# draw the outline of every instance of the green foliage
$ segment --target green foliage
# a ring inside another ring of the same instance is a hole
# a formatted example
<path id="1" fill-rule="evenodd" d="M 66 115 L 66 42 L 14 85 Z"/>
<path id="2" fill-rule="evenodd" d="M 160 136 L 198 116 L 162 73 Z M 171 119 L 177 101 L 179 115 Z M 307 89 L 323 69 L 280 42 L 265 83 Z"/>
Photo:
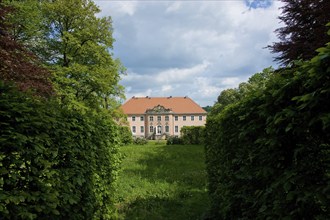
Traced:
<path id="1" fill-rule="evenodd" d="M 210 112 L 212 108 L 212 106 L 207 105 L 209 106 L 202 107 L 206 112 Z"/>
<path id="2" fill-rule="evenodd" d="M 148 142 L 146 138 L 142 137 L 135 137 L 133 141 L 134 144 L 139 145 L 146 145 Z"/>
<path id="3" fill-rule="evenodd" d="M 203 144 L 204 142 L 204 133 L 205 127 L 203 126 L 185 126 L 181 128 L 181 137 L 182 143 L 187 145 L 194 144 Z"/>
<path id="4" fill-rule="evenodd" d="M 119 161 L 116 148 L 117 138 L 116 125 L 107 113 L 90 111 L 85 113 L 61 106 L 54 100 L 38 99 L 30 95 L 15 91 L 15 88 L 1 82 L 0 87 L 0 123 L 1 127 L 0 134 L 0 163 L 1 167 L 0 180 L 0 212 L 3 219 L 34 219 L 38 218 L 65 219 L 109 219 L 113 216 L 114 192 L 113 185 L 116 178 Z"/>
<path id="5" fill-rule="evenodd" d="M 127 126 L 118 126 L 120 142 L 122 145 L 126 145 L 134 143 L 133 142 L 133 138 L 130 128 Z"/>
<path id="6" fill-rule="evenodd" d="M 34 219 L 38 217 L 58 216 L 60 214 L 56 208 L 59 204 L 58 192 L 56 188 L 58 177 L 58 172 L 52 168 L 57 163 L 56 158 L 58 151 L 57 147 L 53 144 L 54 112 L 49 102 L 46 106 L 43 100 L 35 100 L 30 96 L 19 92 L 13 87 L 0 81 L 0 171 L 0 215 L 2 219 Z"/>
<path id="7" fill-rule="evenodd" d="M 329 216 L 330 186 L 329 176 L 330 105 L 330 43 L 326 47 L 318 49 L 319 55 L 307 62 L 296 63 L 296 68 L 284 69 L 279 73 L 268 80 L 264 87 L 257 87 L 251 92 L 247 92 L 243 98 L 225 108 L 220 113 L 208 118 L 206 129 L 206 157 L 209 180 L 209 190 L 212 202 L 211 215 L 216 219 L 325 219 Z"/>
<path id="8" fill-rule="evenodd" d="M 169 145 L 179 145 L 183 144 L 183 142 L 182 138 L 181 138 L 177 136 L 169 136 L 167 139 L 166 144 Z"/>
<path id="9" fill-rule="evenodd" d="M 1 19 L 7 22 L 0 25 L 4 31 L 0 37 L 1 76 L 0 89 L 0 219 L 114 219 L 114 186 L 120 161 L 116 146 L 128 140 L 124 132 L 119 132 L 119 126 L 114 122 L 113 117 L 120 125 L 121 113 L 115 109 L 118 105 L 116 99 L 122 93 L 122 87 L 118 85 L 119 73 L 124 70 L 118 60 L 113 60 L 110 51 L 113 42 L 110 18 L 97 18 L 95 14 L 100 11 L 91 0 L 45 1 L 26 0 L 22 1 L 4 1 L 10 6 L 14 6 L 13 13 L 7 17 L 9 7 L 0 6 Z M 48 68 L 43 67 L 33 54 L 34 52 Z M 48 70 L 53 73 L 51 86 Z M 17 87 L 26 93 L 17 91 Z M 55 86 L 57 94 L 52 91 Z M 35 94 L 43 94 L 42 98 Z"/>
<path id="10" fill-rule="evenodd" d="M 213 106 L 209 115 L 210 116 L 215 115 L 219 113 L 224 110 L 227 106 L 235 103 L 239 101 L 249 94 L 249 93 L 254 92 L 260 89 L 264 88 L 269 79 L 272 77 L 274 70 L 272 67 L 267 67 L 269 68 L 265 68 L 262 72 L 254 74 L 253 76 L 249 78 L 248 82 L 244 83 L 241 83 L 238 88 L 230 89 L 223 90 L 220 94 L 217 99 L 217 101 L 214 106 Z"/>
<path id="11" fill-rule="evenodd" d="M 110 17 L 99 17 L 95 16 L 101 11 L 92 0 L 65 0 L 49 1 L 27 0 L 25 1 L 11 1 L 7 3 L 14 6 L 18 9 L 16 14 L 11 18 L 12 22 L 17 24 L 15 27 L 15 32 L 19 41 L 25 44 L 28 49 L 36 54 L 48 67 L 53 73 L 53 82 L 58 94 L 65 103 L 67 105 L 84 108 L 99 108 L 112 109 L 117 101 L 116 97 L 123 97 L 123 87 L 119 85 L 120 76 L 125 70 L 118 59 L 114 59 L 110 51 L 113 47 L 112 26 L 112 22 Z"/>

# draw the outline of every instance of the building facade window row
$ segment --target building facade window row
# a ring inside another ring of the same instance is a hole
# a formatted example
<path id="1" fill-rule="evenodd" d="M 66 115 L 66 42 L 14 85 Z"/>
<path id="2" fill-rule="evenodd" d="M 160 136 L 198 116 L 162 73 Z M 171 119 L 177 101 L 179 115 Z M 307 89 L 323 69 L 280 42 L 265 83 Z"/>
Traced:
<path id="1" fill-rule="evenodd" d="M 159 125 L 155 127 L 151 125 L 150 127 L 149 125 L 149 133 L 154 133 L 154 132 L 161 135 L 162 131 L 163 126 Z M 170 126 L 166 125 L 167 126 L 164 126 L 166 134 L 167 133 L 171 132 L 170 131 Z M 136 126 L 132 126 L 132 133 L 137 133 Z M 140 126 L 140 133 L 144 133 L 145 131 L 144 126 Z M 179 133 L 179 126 L 174 126 L 175 130 L 174 131 L 175 133 Z"/>

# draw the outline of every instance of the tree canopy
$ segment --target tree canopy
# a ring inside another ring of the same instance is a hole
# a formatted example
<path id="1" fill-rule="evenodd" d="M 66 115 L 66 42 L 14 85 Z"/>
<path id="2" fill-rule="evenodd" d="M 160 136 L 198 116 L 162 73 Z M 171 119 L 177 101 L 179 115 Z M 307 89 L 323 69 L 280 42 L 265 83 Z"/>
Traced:
<path id="1" fill-rule="evenodd" d="M 28 0 L 26 1 L 14 1 L 12 4 L 18 9 L 19 13 L 10 18 L 17 23 L 21 21 L 21 25 L 15 25 L 13 33 L 16 40 L 21 42 L 25 45 L 41 59 L 50 69 L 54 74 L 53 81 L 58 94 L 65 100 L 70 100 L 69 102 L 84 106 L 95 108 L 111 108 L 116 102 L 116 97 L 123 97 L 123 87 L 119 85 L 120 76 L 125 70 L 118 59 L 114 59 L 111 51 L 113 46 L 112 27 L 112 22 L 110 17 L 98 17 L 97 14 L 101 11 L 92 0 L 68 0 L 46 1 Z"/>
<path id="2" fill-rule="evenodd" d="M 277 54 L 275 60 L 282 64 L 286 65 L 295 60 L 309 60 L 317 54 L 316 49 L 323 46 L 330 41 L 330 36 L 326 34 L 328 29 L 326 25 L 330 20 L 330 1 L 326 0 L 280 0 L 286 4 L 282 8 L 282 15 L 278 18 L 283 22 L 284 26 L 275 31 L 281 41 L 273 43 L 273 45 L 268 46 L 272 52 Z"/>
<path id="3" fill-rule="evenodd" d="M 50 72 L 44 67 L 42 67 L 42 64 L 35 55 L 28 50 L 19 42 L 17 42 L 11 33 L 12 33 L 14 28 L 14 23 L 8 22 L 7 17 L 12 14 L 16 13 L 16 9 L 12 7 L 3 5 L 0 1 L 0 20 L 1 18 L 0 27 L 0 79 L 7 82 L 11 82 L 16 84 L 22 91 L 31 90 L 36 94 L 44 96 L 48 96 L 53 93 L 53 89 L 50 80 Z"/>

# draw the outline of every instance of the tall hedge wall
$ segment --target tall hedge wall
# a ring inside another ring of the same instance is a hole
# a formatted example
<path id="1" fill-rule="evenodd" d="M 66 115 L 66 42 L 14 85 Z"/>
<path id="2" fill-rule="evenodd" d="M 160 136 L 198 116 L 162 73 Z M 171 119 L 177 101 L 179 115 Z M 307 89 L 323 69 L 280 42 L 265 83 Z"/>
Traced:
<path id="1" fill-rule="evenodd" d="M 204 133 L 205 127 L 203 126 L 185 126 L 180 129 L 181 134 L 181 137 L 183 144 L 189 145 L 190 144 L 203 144 L 204 142 Z"/>
<path id="2" fill-rule="evenodd" d="M 211 215 L 214 219 L 325 219 L 330 216 L 329 210 L 330 198 L 329 162 L 330 154 L 330 43 L 326 47 L 319 49 L 319 55 L 308 62 L 302 63 L 297 63 L 295 68 L 285 69 L 270 79 L 265 88 L 249 93 L 241 100 L 227 107 L 218 114 L 208 118 L 206 128 L 206 147 L 207 169 L 209 177 L 209 190 L 212 202 Z"/>
<path id="3" fill-rule="evenodd" d="M 18 91 L 13 87 L 0 82 L 0 199 L 0 219 L 110 219 L 114 214 L 113 203 L 113 183 L 116 177 L 119 160 L 117 154 L 117 131 L 116 126 L 107 114 L 100 112 L 96 113 L 91 111 L 83 112 L 60 105 L 55 101 L 35 97 Z"/>

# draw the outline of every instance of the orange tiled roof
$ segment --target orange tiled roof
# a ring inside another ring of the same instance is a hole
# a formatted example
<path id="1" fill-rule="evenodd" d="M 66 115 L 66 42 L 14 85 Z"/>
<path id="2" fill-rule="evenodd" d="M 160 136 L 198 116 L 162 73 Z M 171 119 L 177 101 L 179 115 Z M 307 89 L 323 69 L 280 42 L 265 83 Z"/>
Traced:
<path id="1" fill-rule="evenodd" d="M 122 108 L 125 114 L 143 114 L 145 113 L 147 109 L 151 109 L 159 105 L 163 106 L 168 109 L 172 109 L 173 113 L 180 114 L 206 114 L 206 111 L 191 99 L 188 97 L 150 97 L 146 96 L 148 97 L 133 97 L 126 102 L 122 105 Z"/>

